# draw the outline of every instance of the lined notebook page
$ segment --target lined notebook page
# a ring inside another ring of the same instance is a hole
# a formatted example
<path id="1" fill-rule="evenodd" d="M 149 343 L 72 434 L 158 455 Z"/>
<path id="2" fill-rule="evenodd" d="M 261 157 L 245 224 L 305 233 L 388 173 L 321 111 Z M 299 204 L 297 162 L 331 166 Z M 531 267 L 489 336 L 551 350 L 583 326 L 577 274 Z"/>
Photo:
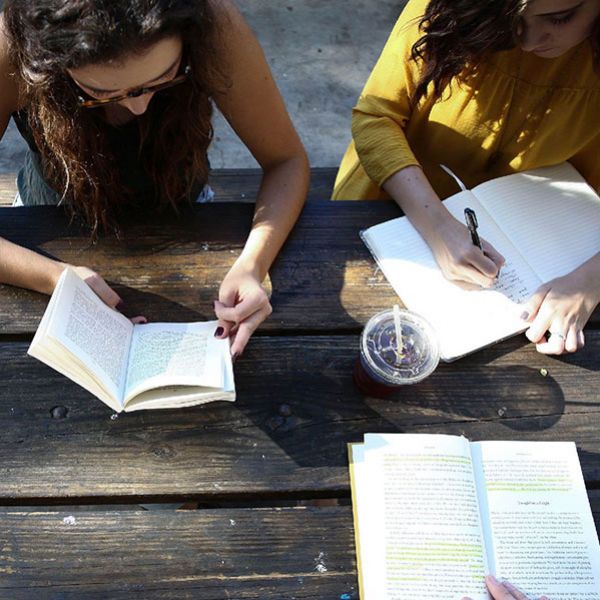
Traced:
<path id="1" fill-rule="evenodd" d="M 362 234 L 363 239 L 377 260 L 384 274 L 407 308 L 422 315 L 432 324 L 438 337 L 442 359 L 451 360 L 524 330 L 525 326 L 519 317 L 522 309 L 517 303 L 526 299 L 541 283 L 534 273 L 489 216 L 470 191 L 457 194 L 444 202 L 445 206 L 456 218 L 462 221 L 465 207 L 473 208 L 477 214 L 480 235 L 492 244 L 506 258 L 507 262 L 494 289 L 480 289 L 466 290 L 444 278 L 428 246 L 406 217 L 395 219 L 370 228 Z"/>
<path id="2" fill-rule="evenodd" d="M 557 166 L 533 170 L 496 179 L 477 186 L 473 192 L 493 217 L 500 228 L 524 257 L 542 282 L 564 275 L 577 267 L 600 251 L 600 198 L 577 171 L 568 162 Z"/>

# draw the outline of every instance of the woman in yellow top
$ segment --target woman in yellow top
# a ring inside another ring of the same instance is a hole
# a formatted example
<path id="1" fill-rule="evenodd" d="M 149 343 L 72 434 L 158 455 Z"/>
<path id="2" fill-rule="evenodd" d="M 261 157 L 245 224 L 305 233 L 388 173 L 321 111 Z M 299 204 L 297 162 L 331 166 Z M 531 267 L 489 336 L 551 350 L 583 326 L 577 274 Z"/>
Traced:
<path id="1" fill-rule="evenodd" d="M 600 115 L 600 0 L 409 0 L 393 31 L 353 111 L 352 126 L 353 139 L 341 163 L 334 190 L 334 199 L 394 199 L 429 245 L 446 278 L 487 286 L 491 285 L 505 259 L 486 241 L 482 252 L 472 244 L 467 227 L 452 217 L 438 200 L 458 191 L 452 179 L 439 166 L 442 162 L 459 174 L 468 187 L 511 173 L 570 161 L 596 190 L 600 190 Z M 584 344 L 583 327 L 600 299 L 600 252 L 578 269 L 541 287 L 527 304 L 522 317 L 531 323 L 527 335 L 541 353 L 573 352 Z"/>

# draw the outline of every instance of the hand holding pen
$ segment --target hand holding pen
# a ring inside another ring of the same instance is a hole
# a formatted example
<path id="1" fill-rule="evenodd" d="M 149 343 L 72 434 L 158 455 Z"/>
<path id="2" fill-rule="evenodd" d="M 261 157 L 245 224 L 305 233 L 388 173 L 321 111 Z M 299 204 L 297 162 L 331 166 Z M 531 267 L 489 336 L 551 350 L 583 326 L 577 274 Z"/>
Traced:
<path id="1" fill-rule="evenodd" d="M 472 243 L 480 249 L 486 257 L 491 258 L 490 254 L 483 249 L 482 243 L 477 230 L 478 228 L 478 222 L 477 217 L 474 210 L 468 207 L 464 209 L 464 213 L 466 224 L 471 236 Z M 500 272 L 501 267 L 498 265 L 498 270 L 496 275 L 496 279 L 498 279 Z"/>

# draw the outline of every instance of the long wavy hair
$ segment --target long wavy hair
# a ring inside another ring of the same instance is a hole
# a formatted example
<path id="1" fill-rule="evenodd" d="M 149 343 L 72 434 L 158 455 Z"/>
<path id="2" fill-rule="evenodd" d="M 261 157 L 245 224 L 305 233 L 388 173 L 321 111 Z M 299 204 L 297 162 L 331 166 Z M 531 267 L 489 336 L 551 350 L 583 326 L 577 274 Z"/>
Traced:
<path id="1" fill-rule="evenodd" d="M 454 77 L 461 75 L 467 76 L 475 71 L 479 62 L 487 55 L 491 53 L 512 48 L 516 45 L 518 27 L 523 13 L 527 7 L 529 0 L 430 0 L 418 27 L 425 34 L 412 46 L 411 57 L 413 61 L 421 61 L 423 65 L 421 79 L 417 84 L 413 101 L 415 105 L 428 94 L 428 87 L 433 83 L 433 95 L 437 98 L 441 97 L 443 91 Z M 597 22 L 591 38 L 595 61 L 597 66 L 600 58 L 600 22 Z"/>
<path id="2" fill-rule="evenodd" d="M 22 104 L 26 110 L 31 130 L 40 153 L 44 176 L 51 186 L 62 195 L 63 203 L 90 226 L 94 237 L 99 231 L 115 227 L 119 216 L 135 197 L 124 181 L 109 141 L 108 128 L 102 117 L 103 109 L 85 109 L 78 106 L 79 91 L 67 70 L 124 58 L 140 53 L 163 38 L 178 35 L 182 38 L 185 61 L 191 68 L 191 77 L 185 83 L 157 93 L 152 99 L 146 112 L 137 118 L 140 132 L 139 157 L 156 190 L 155 206 L 159 208 L 170 206 L 174 208 L 189 196 L 195 182 L 208 180 L 206 151 L 212 139 L 212 95 L 224 83 L 222 62 L 217 52 L 218 28 L 209 0 L 19 0 L 6 0 L 4 14 L 14 68 L 23 85 Z"/>

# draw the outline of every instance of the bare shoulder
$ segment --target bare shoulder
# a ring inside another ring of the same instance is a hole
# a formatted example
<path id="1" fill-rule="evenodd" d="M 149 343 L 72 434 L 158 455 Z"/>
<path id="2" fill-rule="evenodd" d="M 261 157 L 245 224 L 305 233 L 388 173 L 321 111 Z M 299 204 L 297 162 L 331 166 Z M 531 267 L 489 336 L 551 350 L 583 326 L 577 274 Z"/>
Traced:
<path id="1" fill-rule="evenodd" d="M 4 17 L 4 13 L 0 13 L 0 110 L 4 113 L 11 113 L 19 108 L 19 86 L 15 70 L 10 60 L 8 35 L 5 28 Z"/>
<path id="2" fill-rule="evenodd" d="M 244 21 L 239 9 L 233 0 L 210 0 L 210 5 L 215 15 L 218 24 L 223 25 Z"/>
<path id="3" fill-rule="evenodd" d="M 235 53 L 239 50 L 243 52 L 243 48 L 250 42 L 252 46 L 256 43 L 256 38 L 250 27 L 236 4 L 233 0 L 211 0 L 211 5 L 215 18 L 215 23 L 218 30 L 218 35 L 224 51 L 229 54 Z"/>

